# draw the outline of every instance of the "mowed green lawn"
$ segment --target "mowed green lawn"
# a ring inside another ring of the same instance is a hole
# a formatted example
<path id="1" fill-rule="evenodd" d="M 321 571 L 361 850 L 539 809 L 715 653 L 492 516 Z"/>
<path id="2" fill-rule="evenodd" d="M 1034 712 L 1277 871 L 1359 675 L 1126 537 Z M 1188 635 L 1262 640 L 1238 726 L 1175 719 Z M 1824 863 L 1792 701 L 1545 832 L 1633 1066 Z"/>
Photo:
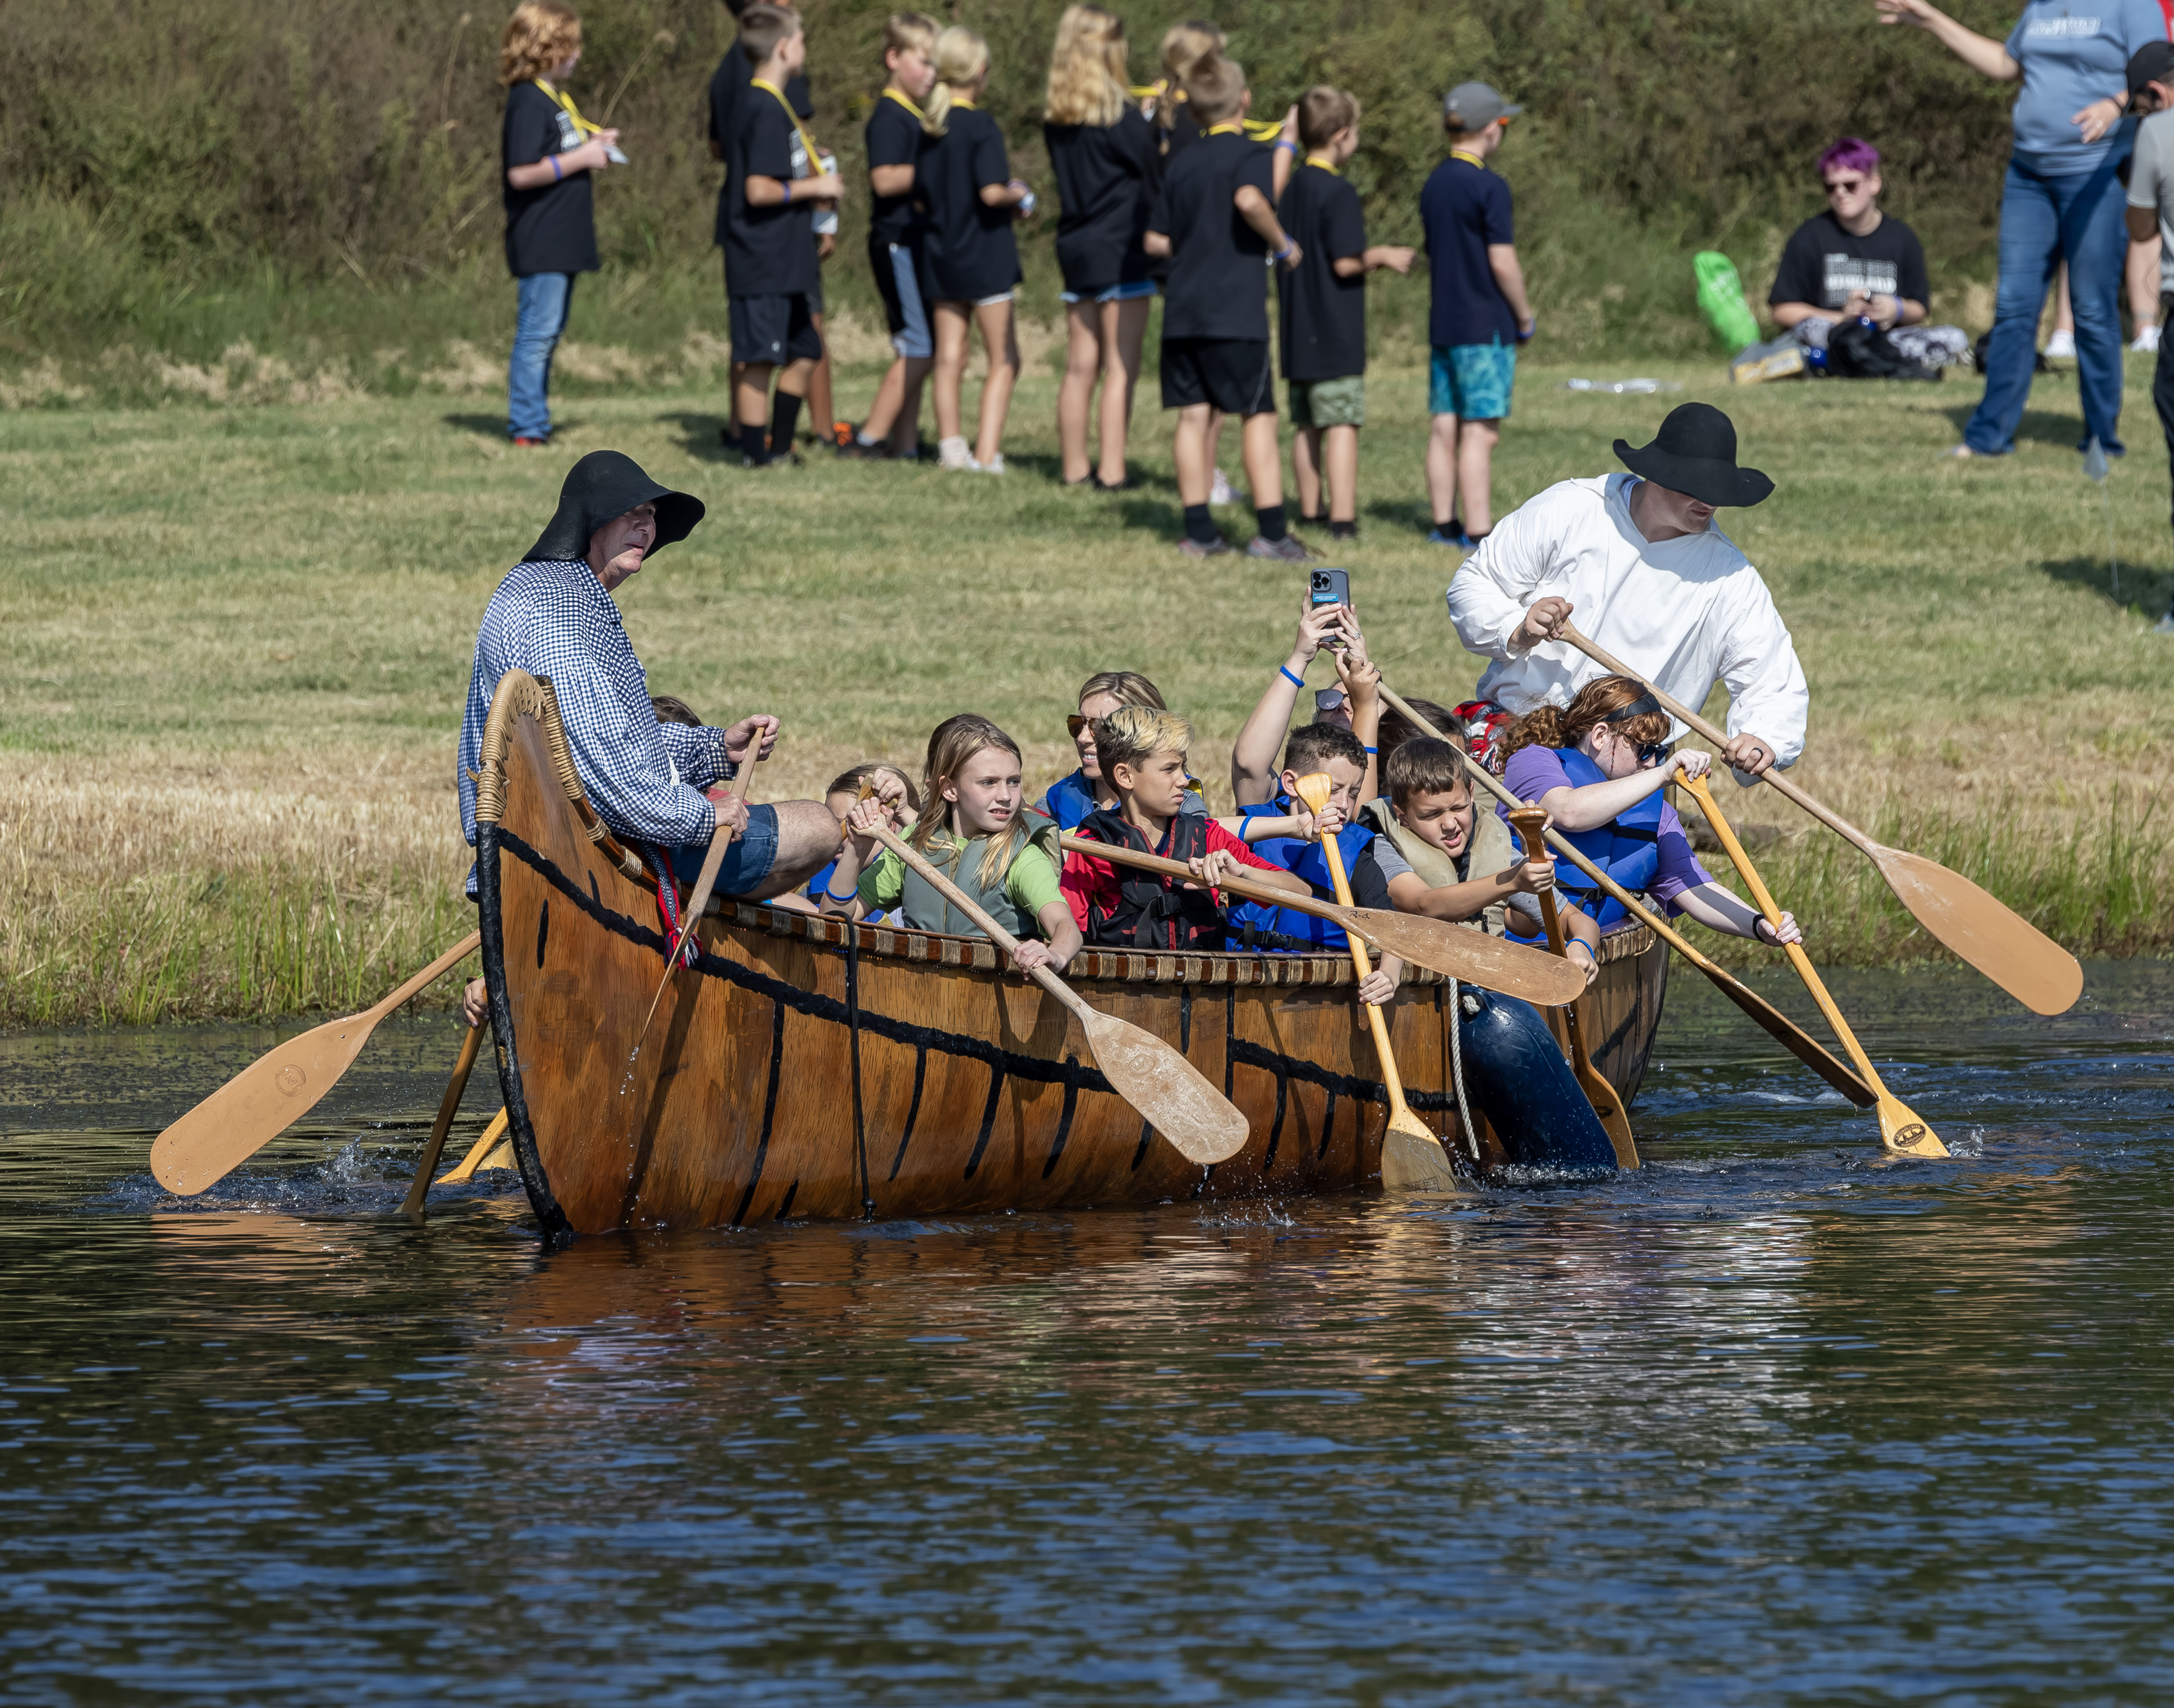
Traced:
<path id="1" fill-rule="evenodd" d="M 0 871 L 7 872 L 3 1019 L 201 1013 L 329 1003 L 374 981 L 460 920 L 448 894 L 463 866 L 451 773 L 476 622 L 495 583 L 539 532 L 575 457 L 615 446 L 708 505 L 709 519 L 619 596 L 652 683 L 715 718 L 775 711 L 787 738 L 765 790 L 808 793 L 846 763 L 879 754 L 916 764 L 933 722 L 966 708 L 991 715 L 1021 740 L 1036 782 L 1071 767 L 1063 722 L 1081 677 L 1119 666 L 1146 671 L 1197 726 L 1196 770 L 1227 798 L 1227 743 L 1288 646 L 1305 574 L 1233 556 L 1203 565 L 1180 558 L 1167 427 L 1149 386 L 1134 439 L 1139 491 L 1106 496 L 1057 485 L 1052 381 L 1038 373 L 1019 387 L 1001 478 L 831 459 L 749 473 L 719 448 L 720 397 L 694 392 L 568 397 L 551 449 L 515 453 L 499 437 L 495 399 L 430 397 L 285 408 L 28 412 L 0 416 L 9 545 L 0 569 Z M 1776 496 L 1725 522 L 1766 576 L 1796 637 L 1814 692 L 1810 743 L 1798 776 L 1818 794 L 1977 875 L 2082 949 L 2132 953 L 2172 940 L 2155 812 L 2173 716 L 2174 642 L 2150 632 L 2174 586 L 2166 468 L 2141 359 L 2129 376 L 2130 455 L 2101 489 L 2081 473 L 2072 378 L 2041 379 L 2015 457 L 1944 464 L 1977 385 L 1786 384 L 1733 391 L 1715 365 L 1585 370 L 1599 378 L 1651 372 L 1685 387 L 1663 397 L 1569 392 L 1570 370 L 1527 366 L 1496 465 L 1498 509 L 1557 479 L 1614 469 L 1613 439 L 1643 443 L 1673 403 L 1702 397 L 1726 407 Z M 1396 686 L 1448 702 L 1468 695 L 1481 664 L 1458 647 L 1441 602 L 1456 559 L 1424 542 L 1424 375 L 1376 371 L 1362 451 L 1361 539 L 1339 551 L 1376 654 Z M 1804 907 L 1825 906 L 1831 955 L 1864 961 L 1922 952 L 1906 920 L 1823 834 L 1777 854 Z M 1744 817 L 1802 824 L 1763 790 L 1740 798 Z M 857 409 L 873 373 L 841 374 L 841 404 Z M 1240 544 L 1252 523 L 1242 506 L 1219 515 Z M 2106 563 L 2110 499 L 2121 593 Z M 290 916 L 275 954 L 264 921 Z"/>

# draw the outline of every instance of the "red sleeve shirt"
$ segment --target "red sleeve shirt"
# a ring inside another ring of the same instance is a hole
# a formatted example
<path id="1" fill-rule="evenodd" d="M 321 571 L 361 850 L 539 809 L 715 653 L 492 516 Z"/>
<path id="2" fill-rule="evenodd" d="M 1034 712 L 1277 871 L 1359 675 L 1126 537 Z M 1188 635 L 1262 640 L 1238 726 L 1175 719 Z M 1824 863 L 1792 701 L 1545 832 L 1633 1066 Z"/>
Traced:
<path id="1" fill-rule="evenodd" d="M 1110 862 L 1068 850 L 1061 875 L 1061 889 L 1084 938 L 1088 934 L 1090 908 L 1100 908 L 1106 915 L 1115 911 L 1119 900 L 1119 881 L 1116 868 Z M 1224 851 L 1242 865 L 1268 872 L 1281 870 L 1256 853 L 1243 840 L 1209 819 L 1204 825 L 1208 851 Z M 1165 885 L 1179 881 L 1167 877 L 1162 879 Z M 1219 892 L 1214 896 L 1218 905 L 1223 905 Z M 1090 840 L 1095 840 L 1084 830 L 1079 834 Z"/>

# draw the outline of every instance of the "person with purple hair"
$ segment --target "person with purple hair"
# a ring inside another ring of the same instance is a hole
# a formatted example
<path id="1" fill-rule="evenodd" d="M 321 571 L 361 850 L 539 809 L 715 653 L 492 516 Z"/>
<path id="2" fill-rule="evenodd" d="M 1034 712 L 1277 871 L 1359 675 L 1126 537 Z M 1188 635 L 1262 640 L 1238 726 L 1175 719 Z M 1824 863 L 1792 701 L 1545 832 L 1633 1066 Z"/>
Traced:
<path id="1" fill-rule="evenodd" d="M 1904 359 L 1931 366 L 1947 365 L 1968 349 L 1969 339 L 1959 328 L 1925 327 L 1931 287 L 1923 245 L 1907 224 L 1882 211 L 1878 203 L 1883 189 L 1878 149 L 1861 138 L 1844 136 L 1820 154 L 1816 167 L 1827 193 L 1828 207 L 1797 229 L 1785 247 L 1769 297 L 1770 316 L 1783 332 L 1805 349 L 1825 349 L 1834 328 L 1856 319 L 1870 321 Z"/>
<path id="2" fill-rule="evenodd" d="M 1882 23 L 1923 28 L 1971 68 L 1998 82 L 2020 81 L 2001 209 L 1995 322 L 1986 357 L 1984 394 L 1950 457 L 2003 456 L 2011 452 L 2036 370 L 2036 328 L 2058 261 L 2069 262 L 2083 421 L 2079 451 L 2096 440 L 2108 455 L 2119 455 L 2123 352 L 2117 303 L 2128 255 L 2123 178 L 2132 152 L 2135 122 L 2128 117 L 2127 62 L 2146 42 L 2168 39 L 2167 19 L 2157 0 L 2025 0 L 2018 22 L 2004 41 L 1980 35 L 1923 0 L 1873 0 Z"/>

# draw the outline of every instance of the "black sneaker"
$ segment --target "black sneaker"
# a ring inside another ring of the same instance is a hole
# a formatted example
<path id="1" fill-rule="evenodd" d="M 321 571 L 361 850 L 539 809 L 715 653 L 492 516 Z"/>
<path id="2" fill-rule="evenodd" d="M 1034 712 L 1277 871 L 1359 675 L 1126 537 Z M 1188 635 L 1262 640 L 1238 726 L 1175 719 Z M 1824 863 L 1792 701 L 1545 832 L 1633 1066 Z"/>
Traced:
<path id="1" fill-rule="evenodd" d="M 1226 540 L 1219 535 L 1211 542 L 1196 541 L 1188 536 L 1181 539 L 1177 546 L 1182 554 L 1192 559 L 1208 559 L 1229 554 L 1232 549 Z"/>
<path id="2" fill-rule="evenodd" d="M 1257 534 L 1246 549 L 1246 554 L 1251 558 L 1296 563 L 1314 562 L 1316 556 L 1296 537 L 1287 533 L 1281 538 L 1272 542 Z"/>

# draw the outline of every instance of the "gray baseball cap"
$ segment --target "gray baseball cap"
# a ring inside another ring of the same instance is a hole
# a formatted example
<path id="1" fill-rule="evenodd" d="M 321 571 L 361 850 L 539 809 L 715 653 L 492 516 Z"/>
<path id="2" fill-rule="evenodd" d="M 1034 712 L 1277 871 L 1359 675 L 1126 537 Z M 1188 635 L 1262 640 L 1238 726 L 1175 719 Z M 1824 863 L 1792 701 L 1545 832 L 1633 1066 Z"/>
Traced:
<path id="1" fill-rule="evenodd" d="M 1494 88 L 1482 82 L 1469 82 L 1455 86 L 1444 98 L 1443 107 L 1445 116 L 1456 122 L 1459 128 L 1469 131 L 1479 130 L 1497 118 L 1517 116 L 1523 111 L 1522 106 L 1507 103 Z"/>

